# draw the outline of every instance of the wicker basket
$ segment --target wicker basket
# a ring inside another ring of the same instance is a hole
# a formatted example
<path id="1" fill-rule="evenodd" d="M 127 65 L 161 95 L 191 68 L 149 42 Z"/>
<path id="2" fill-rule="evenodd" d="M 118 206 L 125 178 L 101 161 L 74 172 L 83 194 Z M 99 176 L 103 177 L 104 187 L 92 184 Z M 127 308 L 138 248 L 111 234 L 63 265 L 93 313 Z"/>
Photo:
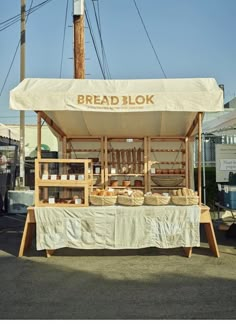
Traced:
<path id="1" fill-rule="evenodd" d="M 164 177 L 160 176 L 152 176 L 152 181 L 157 185 L 163 187 L 174 187 L 180 185 L 183 181 L 183 177 L 174 177 L 168 176 Z"/>
<path id="2" fill-rule="evenodd" d="M 138 206 L 143 205 L 144 201 L 144 197 L 135 197 L 119 195 L 118 198 L 118 204 L 128 206 Z"/>
<path id="3" fill-rule="evenodd" d="M 178 205 L 197 205 L 199 202 L 199 197 L 197 196 L 171 196 L 171 200 L 173 204 Z"/>
<path id="4" fill-rule="evenodd" d="M 91 204 L 97 206 L 111 206 L 116 204 L 117 200 L 117 196 L 102 196 L 94 195 L 90 195 L 89 198 Z"/>
<path id="5" fill-rule="evenodd" d="M 155 205 L 153 206 L 165 205 L 169 204 L 170 200 L 170 196 L 154 195 L 146 195 L 144 199 L 144 203 L 147 205 Z"/>

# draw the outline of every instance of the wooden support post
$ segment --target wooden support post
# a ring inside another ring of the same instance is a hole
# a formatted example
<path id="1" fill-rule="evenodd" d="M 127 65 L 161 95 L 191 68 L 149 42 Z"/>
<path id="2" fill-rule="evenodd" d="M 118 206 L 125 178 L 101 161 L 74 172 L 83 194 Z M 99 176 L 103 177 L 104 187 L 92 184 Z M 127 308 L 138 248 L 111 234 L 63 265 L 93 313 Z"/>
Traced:
<path id="1" fill-rule="evenodd" d="M 105 165 L 104 163 L 105 167 L 104 169 L 105 175 L 105 189 L 108 185 L 108 171 L 109 173 L 108 164 L 108 140 L 106 135 L 104 139 L 105 151 Z"/>
<path id="2" fill-rule="evenodd" d="M 190 186 L 190 178 L 189 161 L 189 139 L 187 136 L 185 139 L 185 185 L 188 189 Z"/>
<path id="3" fill-rule="evenodd" d="M 38 112 L 37 115 L 37 159 L 41 159 L 41 136 L 42 138 L 41 131 L 41 112 Z"/>
<path id="4" fill-rule="evenodd" d="M 201 205 L 202 201 L 202 177 L 201 179 L 202 171 L 202 167 L 201 163 L 202 159 L 201 160 L 202 154 L 202 143 L 201 139 L 202 127 L 202 113 L 199 113 L 198 116 L 198 189 L 199 201 L 199 205 Z"/>

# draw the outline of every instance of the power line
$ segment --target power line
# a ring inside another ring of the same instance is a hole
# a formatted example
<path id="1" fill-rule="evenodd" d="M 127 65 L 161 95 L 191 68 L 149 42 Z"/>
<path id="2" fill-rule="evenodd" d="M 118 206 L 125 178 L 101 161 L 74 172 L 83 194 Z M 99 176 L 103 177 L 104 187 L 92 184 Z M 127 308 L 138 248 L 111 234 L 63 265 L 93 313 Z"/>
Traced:
<path id="1" fill-rule="evenodd" d="M 105 50 L 102 37 L 101 28 L 101 23 L 99 9 L 99 2 L 100 1 L 96 0 L 98 9 L 98 15 L 95 8 L 94 0 L 92 0 L 94 12 L 97 25 L 98 31 L 99 36 L 100 40 L 101 47 L 103 60 L 103 65 L 104 73 L 106 69 L 107 70 L 108 78 L 112 79 L 111 78 L 111 76 L 109 68 L 108 63 L 106 56 Z"/>
<path id="2" fill-rule="evenodd" d="M 61 79 L 62 69 L 63 59 L 64 51 L 65 35 L 67 22 L 68 6 L 69 0 L 67 0 L 66 7 L 65 19 L 64 28 L 63 38 L 62 49 L 61 57 L 60 72 L 60 77 Z"/>
<path id="3" fill-rule="evenodd" d="M 134 4 L 136 8 L 141 21 L 147 36 L 151 46 L 154 52 L 156 58 L 165 77 L 166 78 L 167 78 L 166 74 L 163 68 L 157 53 L 152 42 L 146 27 L 142 17 L 139 9 L 135 0 L 133 0 Z"/>
<path id="4" fill-rule="evenodd" d="M 0 22 L 0 26 L 3 26 L 0 29 L 0 31 L 2 31 L 16 23 L 21 20 L 21 14 L 18 14 L 13 17 L 6 20 L 2 22 Z M 25 12 L 27 16 L 41 8 L 41 7 L 45 5 L 51 1 L 53 0 L 46 0 L 33 7 L 29 7 L 31 8 L 25 11 Z"/>
<path id="5" fill-rule="evenodd" d="M 85 7 L 85 15 L 86 19 L 89 29 L 92 40 L 94 47 L 97 57 L 101 71 L 104 79 L 106 79 L 105 72 L 102 65 L 101 59 L 99 55 L 99 53 L 95 39 L 94 33 L 93 32 L 92 27 L 89 16 L 88 11 L 86 5 Z"/>
<path id="6" fill-rule="evenodd" d="M 0 96 L 1 96 L 5 86 L 10 73 L 12 67 L 17 53 L 18 49 L 20 45 L 20 40 L 19 40 L 15 51 L 7 73 L 5 78 L 0 92 Z M 31 8 L 33 4 L 33 0 L 32 0 L 30 5 L 30 9 Z M 29 14 L 29 12 L 26 17 L 26 22 L 27 22 Z"/>
<path id="7" fill-rule="evenodd" d="M 14 62 L 18 49 L 20 45 L 20 40 L 19 40 L 15 51 L 7 73 L 5 78 L 0 92 L 0 97 L 2 94 L 4 89 L 8 78 Z M 43 2 L 36 6 L 32 7 L 33 3 L 33 0 L 32 0 L 30 6 L 30 7 L 26 12 L 26 22 L 27 22 L 29 15 L 36 10 L 40 9 L 43 6 L 53 0 L 47 0 Z M 16 16 L 14 17 L 7 20 L 9 20 L 15 18 Z M 21 17 L 21 13 L 20 15 L 16 15 L 20 17 Z M 1 28 L 0 30 L 1 32 Z"/>

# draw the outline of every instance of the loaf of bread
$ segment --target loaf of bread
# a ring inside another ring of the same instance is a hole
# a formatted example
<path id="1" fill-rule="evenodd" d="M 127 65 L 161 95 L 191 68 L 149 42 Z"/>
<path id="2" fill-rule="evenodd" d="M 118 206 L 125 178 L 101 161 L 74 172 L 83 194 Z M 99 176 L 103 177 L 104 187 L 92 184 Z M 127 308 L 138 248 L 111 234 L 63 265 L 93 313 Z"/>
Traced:
<path id="1" fill-rule="evenodd" d="M 197 192 L 195 192 L 191 189 L 184 187 L 184 188 L 176 190 L 172 190 L 172 196 L 198 196 Z"/>

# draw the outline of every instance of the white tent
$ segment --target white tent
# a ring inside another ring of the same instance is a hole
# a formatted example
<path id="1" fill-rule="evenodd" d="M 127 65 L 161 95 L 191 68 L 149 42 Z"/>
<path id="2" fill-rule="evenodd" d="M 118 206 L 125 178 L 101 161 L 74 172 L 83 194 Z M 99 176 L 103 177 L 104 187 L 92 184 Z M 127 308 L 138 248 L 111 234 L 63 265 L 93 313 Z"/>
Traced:
<path id="1" fill-rule="evenodd" d="M 8 138 L 14 140 L 18 141 L 20 140 L 20 136 L 19 131 L 18 131 L 15 129 L 10 128 L 5 125 L 1 123 L 0 124 L 0 137 Z"/>
<path id="2" fill-rule="evenodd" d="M 31 110 L 43 112 L 50 126 L 61 130 L 61 136 L 100 136 L 104 135 L 111 136 L 162 136 L 185 136 L 191 127 L 194 120 L 199 112 L 215 112 L 223 110 L 223 93 L 213 78 L 197 78 L 192 79 L 136 80 L 112 80 L 50 79 L 26 79 L 10 92 L 10 108 L 17 110 Z"/>
<path id="3" fill-rule="evenodd" d="M 232 111 L 230 112 L 226 112 L 223 114 L 219 114 L 219 116 L 212 120 L 207 121 L 203 123 L 203 125 L 202 129 L 203 133 L 209 133 L 217 135 L 222 135 L 220 134 L 229 135 L 235 135 L 236 133 L 236 111 Z"/>

